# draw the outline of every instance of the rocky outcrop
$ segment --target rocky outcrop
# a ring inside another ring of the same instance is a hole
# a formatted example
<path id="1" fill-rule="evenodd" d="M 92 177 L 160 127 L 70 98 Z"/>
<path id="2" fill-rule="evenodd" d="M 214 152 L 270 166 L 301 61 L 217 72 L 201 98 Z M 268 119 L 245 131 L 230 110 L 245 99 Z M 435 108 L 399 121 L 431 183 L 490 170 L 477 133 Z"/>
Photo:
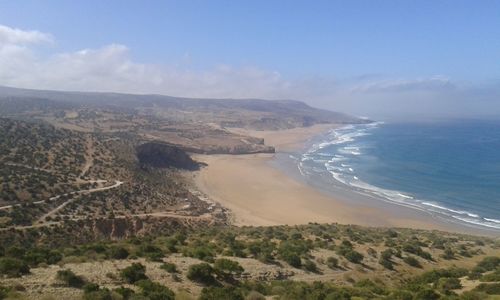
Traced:
<path id="1" fill-rule="evenodd" d="M 199 164 L 193 160 L 191 158 L 184 150 L 176 146 L 158 142 L 148 142 L 137 147 L 136 151 L 138 160 L 141 165 L 159 168 L 167 168 L 171 167 L 180 169 L 193 170 L 199 169 Z"/>
<path id="2" fill-rule="evenodd" d="M 216 145 L 200 147 L 201 148 L 189 147 L 183 147 L 184 150 L 188 152 L 202 154 L 230 154 L 235 155 L 244 154 L 267 153 L 275 153 L 275 148 L 271 146 L 267 146 L 260 144 L 238 144 L 240 145 L 228 146 L 218 146 Z"/>

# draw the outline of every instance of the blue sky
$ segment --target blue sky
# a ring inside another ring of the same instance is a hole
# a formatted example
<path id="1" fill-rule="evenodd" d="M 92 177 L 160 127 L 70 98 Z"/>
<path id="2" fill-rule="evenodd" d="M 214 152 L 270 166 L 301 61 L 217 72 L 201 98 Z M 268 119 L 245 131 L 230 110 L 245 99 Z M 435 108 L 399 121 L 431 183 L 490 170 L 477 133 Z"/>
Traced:
<path id="1" fill-rule="evenodd" d="M 3 27 L 4 40 L 0 29 L 0 66 L 9 71 L 0 72 L 0 84 L 37 88 L 101 90 L 203 97 L 239 97 L 294 98 L 304 100 L 314 105 L 362 114 L 381 114 L 376 108 L 382 104 L 390 107 L 395 114 L 420 108 L 422 114 L 426 112 L 415 101 L 426 103 L 425 110 L 439 111 L 452 105 L 457 106 L 456 116 L 469 111 L 472 106 L 476 114 L 492 114 L 490 104 L 497 110 L 500 81 L 500 1 L 78 1 L 0 1 L 0 23 Z M 8 38 L 19 33 L 38 32 L 43 38 L 22 41 Z M 22 74 L 34 68 L 29 76 Z"/>

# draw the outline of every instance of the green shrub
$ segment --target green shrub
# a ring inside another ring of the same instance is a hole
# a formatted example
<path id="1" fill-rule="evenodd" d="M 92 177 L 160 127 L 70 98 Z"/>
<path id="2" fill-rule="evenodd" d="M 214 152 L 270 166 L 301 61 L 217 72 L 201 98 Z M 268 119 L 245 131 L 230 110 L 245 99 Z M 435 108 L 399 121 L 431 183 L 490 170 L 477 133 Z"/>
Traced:
<path id="1" fill-rule="evenodd" d="M 222 278 L 227 279 L 231 278 L 236 275 L 239 275 L 244 272 L 244 270 L 238 262 L 223 258 L 219 259 L 217 259 L 214 264 L 214 270 L 216 274 Z"/>
<path id="2" fill-rule="evenodd" d="M 473 291 L 482 292 L 492 295 L 500 295 L 500 283 L 482 283 L 477 286 L 477 287 L 473 289 Z"/>
<path id="3" fill-rule="evenodd" d="M 162 269 L 168 272 L 169 273 L 177 273 L 177 269 L 175 264 L 173 263 L 165 262 L 159 267 Z"/>
<path id="4" fill-rule="evenodd" d="M 379 264 L 383 266 L 385 268 L 389 270 L 393 270 L 394 266 L 393 268 L 393 262 L 389 260 L 385 259 L 381 257 L 379 260 Z"/>
<path id="5" fill-rule="evenodd" d="M 462 286 L 459 279 L 457 278 L 452 278 L 440 278 L 437 283 L 437 288 L 441 290 L 446 292 L 448 291 L 462 288 Z"/>
<path id="6" fill-rule="evenodd" d="M 21 276 L 30 272 L 30 269 L 28 265 L 23 261 L 15 258 L 3 257 L 4 258 L 0 258 L 0 274 L 5 275 L 12 277 L 17 277 Z"/>
<path id="7" fill-rule="evenodd" d="M 266 300 L 266 297 L 262 294 L 256 291 L 251 291 L 246 295 L 245 300 Z"/>
<path id="8" fill-rule="evenodd" d="M 309 245 L 305 241 L 301 240 L 291 240 L 289 241 L 284 241 L 279 245 L 278 250 L 278 254 L 280 257 L 282 259 L 292 266 L 296 268 L 301 268 L 301 261 L 300 257 L 308 253 L 309 251 Z"/>
<path id="9" fill-rule="evenodd" d="M 394 290 L 396 291 L 392 291 L 387 297 L 386 300 L 413 300 L 413 295 L 411 292 L 404 290 Z"/>
<path id="10" fill-rule="evenodd" d="M 448 260 L 455 259 L 455 254 L 453 250 L 449 248 L 446 248 L 443 253 L 442 258 Z"/>
<path id="11" fill-rule="evenodd" d="M 136 283 L 141 289 L 141 294 L 151 300 L 174 300 L 175 296 L 174 292 L 167 287 L 155 282 L 148 280 L 141 280 Z"/>
<path id="12" fill-rule="evenodd" d="M 203 289 L 198 299 L 201 300 L 218 300 L 222 299 L 235 300 L 243 300 L 244 298 L 242 293 L 240 289 L 230 286 L 226 286 L 228 287 L 209 287 L 203 288 Z"/>
<path id="13" fill-rule="evenodd" d="M 424 288 L 417 292 L 414 298 L 416 300 L 436 300 L 440 298 L 440 295 L 436 292 L 433 290 L 429 288 Z"/>
<path id="14" fill-rule="evenodd" d="M 460 299 L 463 300 L 483 300 L 488 298 L 488 296 L 486 293 L 474 291 L 465 291 L 460 295 Z"/>
<path id="15" fill-rule="evenodd" d="M 413 267 L 421 268 L 422 267 L 420 263 L 417 259 L 412 256 L 408 256 L 403 259 L 403 260 L 405 263 Z"/>
<path id="16" fill-rule="evenodd" d="M 487 271 L 491 271 L 495 269 L 500 266 L 500 257 L 493 256 L 489 256 L 484 258 L 478 263 L 474 269 L 481 273 L 483 273 Z"/>
<path id="17" fill-rule="evenodd" d="M 198 246 L 193 249 L 189 249 L 185 254 L 188 256 L 200 259 L 208 262 L 212 262 L 214 261 L 214 257 L 215 255 L 211 249 L 206 246 Z"/>
<path id="18" fill-rule="evenodd" d="M 85 282 L 82 277 L 76 275 L 75 273 L 68 269 L 64 269 L 66 270 L 59 270 L 56 275 L 56 279 L 60 281 L 66 286 L 77 288 L 80 288 L 84 286 Z"/>
<path id="19" fill-rule="evenodd" d="M 42 263 L 50 264 L 54 264 L 60 261 L 63 257 L 61 253 L 57 251 L 43 248 L 36 248 L 28 250 L 24 256 L 23 260 L 32 266 L 36 266 Z"/>
<path id="20" fill-rule="evenodd" d="M 134 263 L 130 266 L 129 266 L 122 270 L 120 274 L 123 279 L 127 281 L 126 282 L 130 283 L 134 283 L 140 280 L 144 280 L 148 278 L 147 277 L 145 273 L 146 269 L 147 268 L 143 265 L 139 263 Z"/>
<path id="21" fill-rule="evenodd" d="M 113 294 L 109 289 L 99 289 L 95 291 L 91 291 L 87 293 L 84 293 L 83 299 L 86 300 L 112 300 L 116 299 Z"/>
<path id="22" fill-rule="evenodd" d="M 212 284 L 216 281 L 213 275 L 214 273 L 214 269 L 207 263 L 201 263 L 199 264 L 195 264 L 190 266 L 188 270 L 187 277 L 190 280 L 205 284 Z"/>
<path id="23" fill-rule="evenodd" d="M 414 242 L 411 242 L 403 244 L 402 250 L 406 252 L 414 254 L 428 260 L 433 260 L 431 254 L 421 249 L 420 245 L 416 242 L 412 241 Z"/>
<path id="24" fill-rule="evenodd" d="M 480 279 L 480 281 L 485 282 L 500 282 L 500 267 L 493 272 L 488 274 L 483 275 Z"/>
<path id="25" fill-rule="evenodd" d="M 304 269 L 310 272 L 317 273 L 318 271 L 317 265 L 312 261 L 308 259 L 306 259 L 304 265 Z"/>
<path id="26" fill-rule="evenodd" d="M 362 254 L 354 250 L 350 250 L 345 253 L 344 256 L 350 262 L 358 264 L 362 262 L 363 258 L 364 258 Z"/>
<path id="27" fill-rule="evenodd" d="M 298 268 L 300 268 L 302 265 L 301 261 L 300 256 L 294 253 L 288 253 L 281 256 L 287 263 L 293 267 Z"/>
<path id="28" fill-rule="evenodd" d="M 122 296 L 122 298 L 126 300 L 130 298 L 135 293 L 134 290 L 127 288 L 126 288 L 122 286 L 122 287 L 117 288 L 113 291 L 116 293 Z"/>
<path id="29" fill-rule="evenodd" d="M 393 253 L 391 249 L 387 249 L 383 251 L 382 250 L 380 257 L 382 259 L 387 260 L 391 260 Z"/>
<path id="30" fill-rule="evenodd" d="M 446 269 L 435 269 L 424 273 L 414 278 L 412 282 L 424 284 L 437 283 L 442 278 L 459 278 L 465 276 L 468 272 L 466 269 L 453 267 Z"/>
<path id="31" fill-rule="evenodd" d="M 139 250 L 138 255 L 146 258 L 152 261 L 161 261 L 161 260 L 164 256 L 163 250 L 158 247 L 150 244 L 144 244 L 139 247 Z"/>
<path id="32" fill-rule="evenodd" d="M 385 293 L 385 289 L 369 279 L 362 279 L 354 284 L 354 285 L 356 288 L 360 288 L 366 291 L 379 295 L 381 295 Z"/>
<path id="33" fill-rule="evenodd" d="M 327 260 L 327 266 L 332 269 L 336 269 L 340 266 L 338 266 L 339 260 L 335 257 L 328 257 Z"/>
<path id="34" fill-rule="evenodd" d="M 88 283 L 83 286 L 84 293 L 88 293 L 92 292 L 97 291 L 100 289 L 99 285 L 95 283 Z"/>
<path id="35" fill-rule="evenodd" d="M 129 254 L 128 250 L 123 247 L 120 246 L 110 247 L 110 257 L 114 259 L 124 259 L 128 258 Z"/>

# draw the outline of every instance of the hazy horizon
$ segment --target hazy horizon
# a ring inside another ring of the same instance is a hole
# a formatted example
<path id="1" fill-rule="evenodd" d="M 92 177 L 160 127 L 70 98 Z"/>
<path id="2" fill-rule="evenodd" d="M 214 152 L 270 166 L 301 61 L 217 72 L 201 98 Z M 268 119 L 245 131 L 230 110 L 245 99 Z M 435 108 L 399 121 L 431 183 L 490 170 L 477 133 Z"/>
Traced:
<path id="1" fill-rule="evenodd" d="M 348 3 L 339 1 L 297 2 L 292 3 L 256 1 L 251 3 L 213 2 L 151 2 L 147 5 L 130 2 L 108 2 L 90 1 L 79 3 L 22 1 L 0 3 L 0 85 L 36 89 L 113 92 L 141 94 L 159 94 L 179 97 L 289 99 L 304 101 L 313 106 L 376 119 L 404 119 L 493 118 L 500 116 L 500 68 L 496 66 L 500 60 L 500 4 L 495 2 L 451 1 L 420 1 L 416 3 L 353 1 Z"/>

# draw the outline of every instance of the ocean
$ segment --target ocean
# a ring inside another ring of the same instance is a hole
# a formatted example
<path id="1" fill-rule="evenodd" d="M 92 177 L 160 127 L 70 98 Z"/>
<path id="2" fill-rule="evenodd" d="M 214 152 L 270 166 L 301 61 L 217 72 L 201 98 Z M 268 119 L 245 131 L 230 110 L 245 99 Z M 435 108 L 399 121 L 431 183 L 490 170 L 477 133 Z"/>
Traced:
<path id="1" fill-rule="evenodd" d="M 301 156 L 289 156 L 294 159 L 302 176 L 317 182 L 319 177 L 323 184 L 346 188 L 358 194 L 369 196 L 370 201 L 383 201 L 425 211 L 431 214 L 466 225 L 496 230 L 500 230 L 500 121 L 461 120 L 457 121 L 418 123 L 386 123 L 378 122 L 361 125 L 351 125 L 332 130 L 315 143 Z"/>

